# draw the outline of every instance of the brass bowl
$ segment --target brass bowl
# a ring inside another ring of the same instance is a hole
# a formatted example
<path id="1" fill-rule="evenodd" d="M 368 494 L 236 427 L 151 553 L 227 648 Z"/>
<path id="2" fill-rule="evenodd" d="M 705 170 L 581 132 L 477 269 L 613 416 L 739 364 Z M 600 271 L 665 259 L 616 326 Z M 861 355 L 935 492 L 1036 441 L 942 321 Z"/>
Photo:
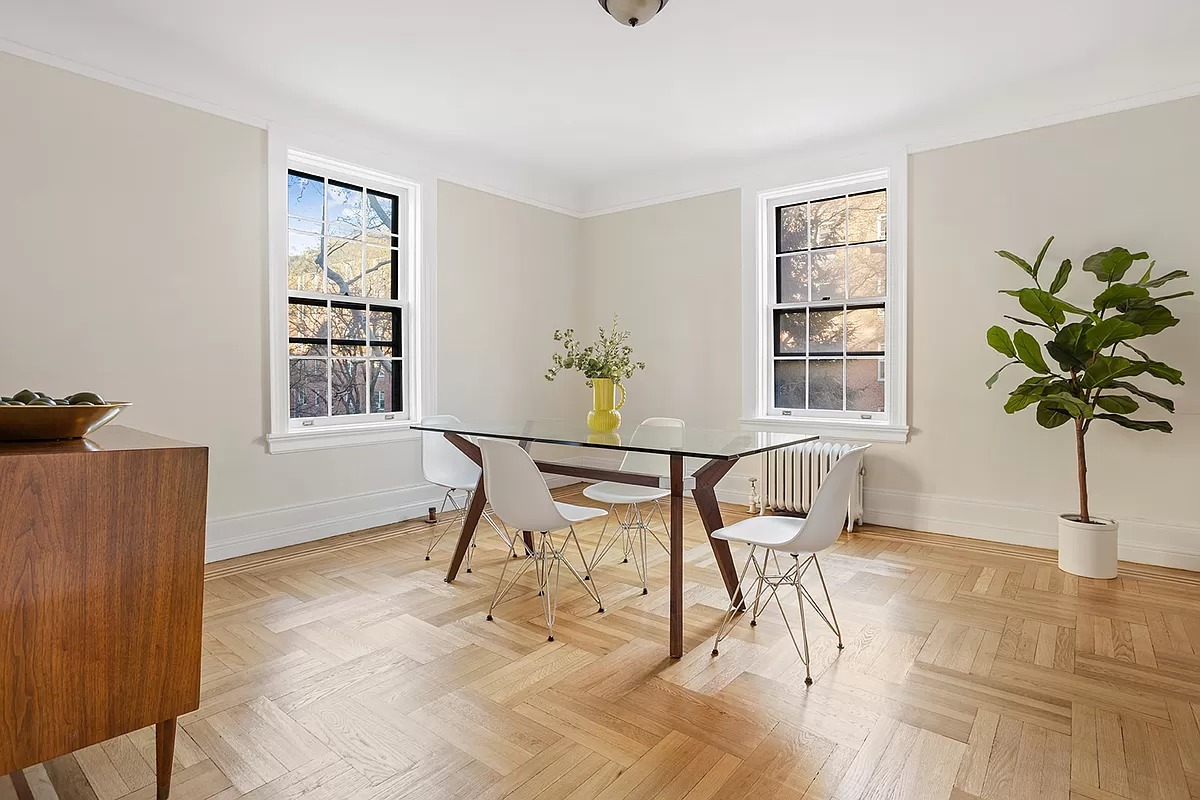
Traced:
<path id="1" fill-rule="evenodd" d="M 125 408 L 132 404 L 125 401 L 100 405 L 12 406 L 0 406 L 0 441 L 19 441 L 70 439 L 84 437 L 111 421 Z"/>

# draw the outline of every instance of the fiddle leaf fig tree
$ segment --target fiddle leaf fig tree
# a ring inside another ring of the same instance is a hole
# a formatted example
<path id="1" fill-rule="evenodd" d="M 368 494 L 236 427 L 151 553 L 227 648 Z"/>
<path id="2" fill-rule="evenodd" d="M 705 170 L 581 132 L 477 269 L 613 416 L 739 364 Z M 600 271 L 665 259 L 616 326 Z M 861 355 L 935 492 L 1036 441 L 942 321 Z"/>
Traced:
<path id="1" fill-rule="evenodd" d="M 1022 310 L 1021 316 L 1004 316 L 1018 327 L 994 325 L 985 334 L 989 345 L 1009 360 L 985 382 L 990 390 L 1007 367 L 1019 365 L 1033 373 L 1010 392 L 1003 408 L 1010 414 L 1032 407 L 1039 425 L 1053 429 L 1071 422 L 1074 426 L 1078 466 L 1079 521 L 1089 523 L 1085 437 L 1095 420 L 1104 420 L 1132 430 L 1171 433 L 1172 427 L 1168 421 L 1138 419 L 1131 416 L 1149 404 L 1171 414 L 1175 403 L 1138 385 L 1143 381 L 1160 381 L 1181 386 L 1184 382 L 1181 372 L 1145 353 L 1145 339 L 1179 323 L 1164 302 L 1194 294 L 1191 290 L 1171 292 L 1162 289 L 1167 283 L 1189 277 L 1186 271 L 1174 270 L 1155 276 L 1152 260 L 1141 274 L 1138 262 L 1147 261 L 1149 254 L 1118 247 L 1086 257 L 1081 266 L 1083 272 L 1090 273 L 1102 286 L 1089 308 L 1078 307 L 1059 296 L 1074 272 L 1071 260 L 1063 260 L 1055 270 L 1043 269 L 1053 237 L 1048 238 L 1033 262 L 1001 249 L 997 254 L 1017 266 L 1034 285 L 1001 292 L 1015 298 Z"/>

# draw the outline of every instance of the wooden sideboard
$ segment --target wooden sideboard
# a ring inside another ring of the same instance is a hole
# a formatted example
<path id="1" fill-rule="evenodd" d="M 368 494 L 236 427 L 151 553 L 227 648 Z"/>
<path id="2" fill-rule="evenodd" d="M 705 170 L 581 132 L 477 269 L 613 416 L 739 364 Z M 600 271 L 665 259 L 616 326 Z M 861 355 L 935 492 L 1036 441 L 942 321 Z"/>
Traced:
<path id="1" fill-rule="evenodd" d="M 199 696 L 208 448 L 174 441 L 112 424 L 81 440 L 0 443 L 0 774 L 13 772 L 149 725 L 156 725 L 158 798 L 169 795 L 176 717 L 198 708 Z"/>

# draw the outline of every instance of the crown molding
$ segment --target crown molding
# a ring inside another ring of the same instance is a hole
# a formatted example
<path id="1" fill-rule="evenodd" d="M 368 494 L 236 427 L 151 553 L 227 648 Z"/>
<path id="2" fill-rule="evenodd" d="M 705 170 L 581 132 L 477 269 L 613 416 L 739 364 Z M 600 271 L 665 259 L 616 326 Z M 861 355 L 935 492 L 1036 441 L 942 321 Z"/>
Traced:
<path id="1" fill-rule="evenodd" d="M 569 206 L 547 202 L 525 194 L 511 191 L 471 179 L 454 175 L 439 175 L 439 180 L 544 210 L 577 219 L 581 219 L 587 216 L 577 209 L 578 203 L 577 199 Z"/>
<path id="2" fill-rule="evenodd" d="M 1107 54 L 1103 62 L 1074 64 L 1051 75 L 1043 75 L 953 101 L 873 132 L 720 159 L 697 160 L 684 164 L 672 164 L 654 172 L 615 176 L 582 188 L 582 217 L 593 217 L 740 188 L 757 190 L 888 163 L 895 153 L 914 154 L 1173 101 L 1200 95 L 1200 59 L 1192 37 L 1176 35 L 1159 41 L 1147 42 Z"/>
<path id="3" fill-rule="evenodd" d="M 1200 96 L 1200 81 L 1106 101 L 1042 116 L 1015 119 L 988 125 L 932 128 L 909 137 L 884 137 L 861 140 L 857 145 L 815 148 L 798 159 L 795 152 L 754 157 L 738 163 L 694 164 L 637 181 L 632 192 L 629 179 L 588 187 L 585 191 L 585 207 L 576 214 L 582 218 L 590 218 L 708 195 L 739 188 L 772 185 L 761 177 L 769 170 L 778 176 L 776 183 L 794 182 L 796 174 L 841 174 L 837 168 L 819 166 L 833 162 L 855 162 L 872 153 L 879 164 L 896 152 L 905 152 L 911 155 L 1189 98 Z"/>
<path id="4" fill-rule="evenodd" d="M 1011 123 L 947 131 L 940 135 L 935 134 L 908 144 L 907 151 L 911 154 L 931 151 L 959 145 L 1087 119 L 1184 99 L 1200 95 L 1200 81 L 1198 81 L 1106 101 Z"/>
<path id="5" fill-rule="evenodd" d="M 717 181 L 698 189 L 681 191 L 675 194 L 650 196 L 643 199 L 635 200 L 605 207 L 579 211 L 577 215 L 584 219 L 602 216 L 700 197 L 740 188 L 739 184 L 736 179 L 731 178 L 724 181 Z"/>
<path id="6" fill-rule="evenodd" d="M 261 98 L 237 88 L 223 87 L 219 92 L 211 82 L 202 92 L 180 85 L 164 72 L 155 72 L 154 82 L 136 77 L 147 72 L 134 58 L 110 57 L 108 63 L 85 62 L 51 50 L 0 37 L 0 51 L 261 129 L 280 124 L 299 131 L 307 120 L 323 119 L 325 139 L 344 138 L 372 142 L 371 150 L 397 156 L 397 160 L 422 166 L 423 174 L 573 218 L 585 219 L 742 188 L 792 182 L 802 176 L 836 173 L 835 163 L 860 164 L 901 152 L 914 154 L 1200 95 L 1200 80 L 1178 80 L 1179 76 L 1200 78 L 1200 67 L 1194 67 L 1175 43 L 1155 50 L 1159 58 L 1147 66 L 1144 47 L 1110 60 L 1103 70 L 1085 69 L 1007 89 L 918 119 L 889 132 L 719 160 L 710 159 L 669 166 L 656 172 L 614 177 L 604 183 L 591 185 L 548 174 L 537 168 L 470 151 L 454 151 L 398 140 L 396 132 L 327 113 L 280 97 Z"/>
<path id="7" fill-rule="evenodd" d="M 186 90 L 164 72 L 156 73 L 152 82 L 135 77 L 146 72 L 132 57 L 108 59 L 114 63 L 102 64 L 81 60 L 6 38 L 0 38 L 1 52 L 259 129 L 282 129 L 332 143 L 353 143 L 355 149 L 385 157 L 389 164 L 411 164 L 406 174 L 449 181 L 553 212 L 579 218 L 579 193 L 576 185 L 535 167 L 478 153 L 405 140 L 398 132 L 278 96 L 269 96 L 241 87 L 216 89 L 211 82 L 202 91 Z"/>
<path id="8" fill-rule="evenodd" d="M 141 81 L 132 77 L 82 63 L 56 54 L 33 48 L 11 40 L 0 38 L 0 52 L 59 69 L 163 100 L 189 108 L 266 130 L 270 122 L 265 118 L 242 112 L 233 108 Z"/>

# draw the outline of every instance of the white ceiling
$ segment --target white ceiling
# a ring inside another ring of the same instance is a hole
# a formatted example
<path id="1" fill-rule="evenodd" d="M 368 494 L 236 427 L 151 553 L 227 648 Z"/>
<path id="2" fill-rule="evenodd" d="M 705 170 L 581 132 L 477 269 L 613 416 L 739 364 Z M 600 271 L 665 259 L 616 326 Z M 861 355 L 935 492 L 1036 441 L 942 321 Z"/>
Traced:
<path id="1" fill-rule="evenodd" d="M 1141 44 L 1145 58 L 1155 59 L 1154 43 L 1165 37 L 1200 36 L 1200 2 L 1191 0 L 1011 0 L 983 3 L 970 0 L 824 0 L 675 0 L 645 28 L 625 29 L 606 17 L 595 0 L 204 0 L 190 3 L 166 0 L 4 0 L 15 22 L 1 37 L 46 39 L 50 30 L 65 34 L 57 44 L 88 52 L 55 54 L 89 63 L 140 52 L 142 64 L 205 72 L 210 82 L 236 82 L 276 96 L 294 98 L 408 137 L 528 165 L 582 188 L 643 171 L 795 148 L 882 131 L 1011 86 L 1028 85 L 1068 70 L 1077 75 Z M 1192 46 L 1190 59 L 1164 66 L 1181 81 L 1200 77 L 1200 47 Z M 155 73 L 129 76 L 155 85 Z M 47 41 L 25 41 L 31 47 L 51 47 Z"/>

